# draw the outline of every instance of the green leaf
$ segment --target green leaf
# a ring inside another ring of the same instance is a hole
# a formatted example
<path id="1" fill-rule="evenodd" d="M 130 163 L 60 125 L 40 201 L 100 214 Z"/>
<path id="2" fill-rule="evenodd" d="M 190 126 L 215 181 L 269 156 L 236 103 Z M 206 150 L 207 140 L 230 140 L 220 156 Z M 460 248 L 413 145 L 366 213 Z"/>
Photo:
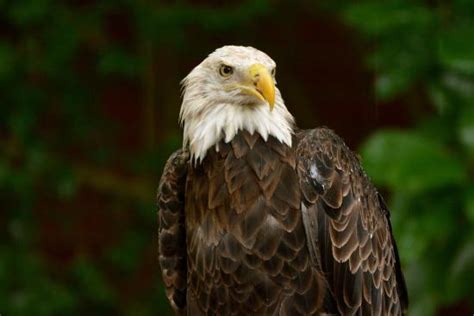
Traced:
<path id="1" fill-rule="evenodd" d="M 73 75 L 69 72 L 73 69 L 73 62 L 80 44 L 80 33 L 79 26 L 75 19 L 70 14 L 68 10 L 57 11 L 58 15 L 51 24 L 51 25 L 44 33 L 45 39 L 42 44 L 45 53 L 44 60 L 40 61 L 39 66 L 42 72 L 52 77 L 59 79 L 60 83 L 66 78 Z M 28 57 L 34 59 L 38 57 L 34 54 L 29 54 Z"/>
<path id="2" fill-rule="evenodd" d="M 455 119 L 457 118 L 456 113 L 451 112 L 447 112 L 440 115 L 434 115 L 425 119 L 420 120 L 418 124 L 417 133 L 422 137 L 434 140 L 440 144 L 449 144 L 455 142 L 457 138 L 456 127 L 456 123 Z"/>
<path id="3" fill-rule="evenodd" d="M 141 60 L 137 57 L 121 50 L 117 49 L 113 49 L 106 52 L 101 56 L 98 66 L 98 72 L 105 75 L 112 74 L 117 74 L 122 75 L 128 77 L 133 77 L 138 75 L 143 66 Z"/>
<path id="4" fill-rule="evenodd" d="M 391 199 L 392 221 L 394 231 L 399 249 L 403 256 L 402 260 L 406 262 L 417 262 L 426 257 L 427 253 L 432 253 L 434 247 L 441 248 L 449 245 L 457 231 L 456 229 L 457 221 L 462 212 L 462 206 L 457 207 L 462 195 L 447 189 L 441 189 L 437 191 L 429 191 L 415 194 L 410 192 L 402 191 L 394 191 L 393 195 Z"/>
<path id="5" fill-rule="evenodd" d="M 431 11 L 424 7 L 409 3 L 405 3 L 398 1 L 367 1 L 365 2 L 358 2 L 349 6 L 343 13 L 343 18 L 348 24 L 353 26 L 364 34 L 371 36 L 376 36 L 396 30 L 402 27 L 409 27 L 413 28 L 419 26 L 424 26 L 429 25 L 433 18 Z"/>
<path id="6" fill-rule="evenodd" d="M 369 175 L 373 178 L 376 183 L 388 186 L 395 190 L 418 192 L 425 191 L 443 186 L 461 184 L 466 178 L 466 172 L 465 168 L 459 160 L 450 153 L 448 149 L 430 139 L 425 138 L 415 132 L 387 130 L 376 133 L 363 145 L 362 154 L 364 158 L 364 165 Z"/>
<path id="7" fill-rule="evenodd" d="M 124 275 L 132 272 L 136 270 L 139 263 L 136 259 L 142 255 L 146 244 L 148 240 L 144 237 L 147 237 L 134 231 L 130 231 L 126 233 L 123 239 L 116 247 L 112 247 L 108 250 L 107 257 L 112 265 Z"/>
<path id="8" fill-rule="evenodd" d="M 407 75 L 407 73 L 399 70 L 395 70 L 388 72 L 383 72 L 377 75 L 375 81 L 375 89 L 377 96 L 384 100 L 388 100 L 393 97 L 406 90 L 410 87 L 410 85 L 415 78 L 411 76 Z"/>
<path id="9" fill-rule="evenodd" d="M 458 299 L 462 299 L 465 293 L 471 293 L 474 289 L 474 235 L 471 235 L 466 241 L 462 248 L 458 252 L 449 270 L 448 276 L 449 274 L 448 290 L 449 300 L 453 302 Z"/>
<path id="10" fill-rule="evenodd" d="M 466 215 L 467 217 L 470 221 L 473 226 L 474 226 L 474 185 L 472 185 L 468 187 L 465 194 L 465 205 Z"/>
<path id="11" fill-rule="evenodd" d="M 0 79 L 4 79 L 9 77 L 8 76 L 14 71 L 15 63 L 14 50 L 11 46 L 6 43 L 2 42 L 0 42 Z"/>
<path id="12" fill-rule="evenodd" d="M 413 301 L 410 301 L 411 305 L 409 307 L 409 315 L 416 316 L 425 316 L 436 315 L 436 308 L 438 304 L 433 296 L 425 293 L 420 300 Z"/>
<path id="13" fill-rule="evenodd" d="M 46 17 L 51 10 L 51 0 L 38 0 L 34 1 L 28 0 L 17 0 L 13 1 L 8 14 L 11 20 L 16 24 L 21 26 L 37 22 L 41 20 Z"/>
<path id="14" fill-rule="evenodd" d="M 376 42 L 377 49 L 367 58 L 368 66 L 377 74 L 375 84 L 377 96 L 386 100 L 406 91 L 413 87 L 413 83 L 423 79 L 430 71 L 434 62 L 434 57 L 432 51 L 433 36 L 428 31 L 404 33 L 401 37 L 399 34 L 387 36 Z"/>
<path id="15" fill-rule="evenodd" d="M 59 171 L 56 177 L 56 187 L 57 193 L 59 198 L 65 199 L 69 199 L 74 196 L 78 189 L 78 184 L 77 179 L 72 171 L 71 167 L 65 167 L 57 171 Z"/>
<path id="16" fill-rule="evenodd" d="M 442 33 L 439 39 L 438 50 L 438 54 L 441 64 L 455 71 L 468 74 L 474 74 L 474 24 L 459 25 Z"/>
<path id="17" fill-rule="evenodd" d="M 458 130 L 459 138 L 461 142 L 466 148 L 470 156 L 470 157 L 474 158 L 474 100 L 471 100 L 471 103 L 465 105 L 461 112 Z"/>
<path id="18" fill-rule="evenodd" d="M 450 99 L 447 91 L 439 85 L 437 84 L 430 84 L 428 87 L 428 94 L 433 104 L 436 108 L 439 114 L 440 113 L 444 113 L 450 106 Z"/>
<path id="19" fill-rule="evenodd" d="M 112 290 L 109 286 L 102 272 L 91 262 L 85 258 L 83 258 L 76 261 L 73 270 L 77 282 L 82 293 L 84 293 L 91 301 L 96 302 L 101 302 L 102 304 L 106 304 L 112 301 L 114 294 Z"/>

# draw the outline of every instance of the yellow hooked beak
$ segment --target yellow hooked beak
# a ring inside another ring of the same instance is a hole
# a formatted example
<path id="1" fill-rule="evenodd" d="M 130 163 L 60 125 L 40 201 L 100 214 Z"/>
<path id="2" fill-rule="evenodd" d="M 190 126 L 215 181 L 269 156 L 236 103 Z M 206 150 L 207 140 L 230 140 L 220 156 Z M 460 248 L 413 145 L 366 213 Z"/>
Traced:
<path id="1" fill-rule="evenodd" d="M 261 100 L 268 103 L 271 111 L 273 110 L 275 102 L 275 84 L 271 74 L 265 66 L 261 64 L 254 64 L 248 68 L 248 73 L 250 81 L 250 85 L 245 85 L 239 86 L 242 92 L 246 93 L 250 95 L 255 96 Z"/>

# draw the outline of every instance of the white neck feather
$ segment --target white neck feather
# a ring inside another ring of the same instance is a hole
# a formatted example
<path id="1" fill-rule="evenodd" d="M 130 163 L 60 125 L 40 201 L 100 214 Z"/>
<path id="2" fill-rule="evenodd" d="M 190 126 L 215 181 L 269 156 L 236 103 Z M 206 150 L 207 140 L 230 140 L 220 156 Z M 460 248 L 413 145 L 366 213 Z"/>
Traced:
<path id="1" fill-rule="evenodd" d="M 222 140 L 229 143 L 239 131 L 245 130 L 252 134 L 256 132 L 266 141 L 270 135 L 274 137 L 281 142 L 291 147 L 294 119 L 287 109 L 278 90 L 274 109 L 270 111 L 269 106 L 264 104 L 248 106 L 248 105 L 220 103 L 209 99 L 202 95 L 198 96 L 187 92 L 192 91 L 185 88 L 180 116 L 180 120 L 184 127 L 183 146 L 189 149 L 193 161 L 202 161 L 211 147 L 215 146 Z"/>

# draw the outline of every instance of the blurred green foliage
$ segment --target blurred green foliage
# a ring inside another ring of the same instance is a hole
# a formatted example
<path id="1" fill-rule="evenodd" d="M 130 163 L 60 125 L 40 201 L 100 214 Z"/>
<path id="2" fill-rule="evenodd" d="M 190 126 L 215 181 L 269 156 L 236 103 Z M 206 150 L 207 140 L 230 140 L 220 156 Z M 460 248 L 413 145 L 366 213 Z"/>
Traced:
<path id="1" fill-rule="evenodd" d="M 473 219 L 474 163 L 474 2 L 466 0 L 441 1 L 428 5 L 423 1 L 390 0 L 386 1 L 364 1 L 339 7 L 341 19 L 360 33 L 368 48 L 367 66 L 375 72 L 375 92 L 377 100 L 385 102 L 401 96 L 407 98 L 417 121 L 415 128 L 407 130 L 386 129 L 376 132 L 366 141 L 361 150 L 365 168 L 377 185 L 390 191 L 393 224 L 405 270 L 411 302 L 410 315 L 432 315 L 441 306 L 449 306 L 461 301 L 467 301 L 474 305 L 474 223 Z M 433 109 L 430 115 L 420 115 L 420 96 L 428 102 Z"/>
<path id="2" fill-rule="evenodd" d="M 146 143 L 155 135 L 146 135 L 145 140 L 137 145 L 120 145 L 122 128 L 104 108 L 104 92 L 112 82 L 117 92 L 127 91 L 131 86 L 120 87 L 121 82 L 136 81 L 140 94 L 152 94 L 134 109 L 144 112 L 159 105 L 153 103 L 154 88 L 150 80 L 162 80 L 163 74 L 149 73 L 160 47 L 182 49 L 185 40 L 184 29 L 194 25 L 212 31 L 235 28 L 250 21 L 270 10 L 267 1 L 246 1 L 239 5 L 216 8 L 209 6 L 195 6 L 182 1 L 168 4 L 152 1 L 116 0 L 85 1 L 22 0 L 0 1 L 0 276 L 0 315 L 144 315 L 171 314 L 162 285 L 157 262 L 156 225 L 154 194 L 164 161 L 172 151 L 180 146 L 179 137 L 173 133 L 161 135 L 160 144 Z M 152 134 L 162 127 L 153 125 L 145 132 Z M 127 104 L 128 112 L 134 112 L 133 105 Z M 125 177 L 121 174 L 134 174 L 138 177 Z M 172 97 L 179 103 L 179 92 Z M 134 133 L 133 128 L 129 126 L 125 132 Z"/>
<path id="3" fill-rule="evenodd" d="M 245 1 L 237 5 L 193 5 L 185 1 L 170 3 L 124 0 L 80 1 L 28 0 L 0 1 L 0 314 L 5 315 L 162 315 L 171 313 L 163 292 L 156 260 L 154 191 L 165 159 L 180 143 L 176 130 L 163 134 L 156 145 L 149 134 L 163 128 L 154 124 L 139 145 L 123 145 L 119 136 L 124 128 L 103 109 L 104 92 L 111 82 L 136 81 L 141 94 L 148 95 L 152 78 L 163 86 L 164 73 L 147 73 L 156 63 L 152 55 L 171 47 L 175 51 L 188 49 L 189 30 L 197 26 L 209 34 L 238 29 L 270 14 L 276 14 L 273 4 L 266 0 Z M 411 315 L 431 315 L 439 308 L 473 298 L 474 288 L 474 40 L 474 3 L 469 0 L 456 0 L 428 5 L 424 1 L 391 0 L 387 1 L 336 1 L 326 4 L 339 20 L 358 32 L 367 47 L 367 67 L 375 73 L 376 101 L 384 102 L 404 97 L 417 123 L 414 129 L 378 131 L 362 147 L 364 165 L 376 184 L 390 191 L 393 224 L 406 274 L 411 301 Z M 153 104 L 154 98 L 145 98 L 135 109 L 171 106 Z M 429 103 L 429 116 L 422 106 Z M 126 132 L 133 133 L 132 127 L 125 126 Z M 171 97 L 179 102 L 177 93 Z M 131 178 L 122 174 L 138 175 Z"/>

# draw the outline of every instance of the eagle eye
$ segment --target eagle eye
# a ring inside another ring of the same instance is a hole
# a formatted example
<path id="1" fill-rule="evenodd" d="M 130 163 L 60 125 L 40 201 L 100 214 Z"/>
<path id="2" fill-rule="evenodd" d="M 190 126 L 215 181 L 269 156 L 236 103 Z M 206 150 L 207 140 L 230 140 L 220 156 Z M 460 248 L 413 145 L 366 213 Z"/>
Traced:
<path id="1" fill-rule="evenodd" d="M 274 78 L 276 74 L 276 67 L 275 67 L 271 70 L 271 74 Z"/>
<path id="2" fill-rule="evenodd" d="M 228 77 L 228 76 L 232 75 L 234 70 L 233 67 L 226 65 L 221 65 L 220 69 L 219 70 L 220 75 L 224 77 Z"/>

